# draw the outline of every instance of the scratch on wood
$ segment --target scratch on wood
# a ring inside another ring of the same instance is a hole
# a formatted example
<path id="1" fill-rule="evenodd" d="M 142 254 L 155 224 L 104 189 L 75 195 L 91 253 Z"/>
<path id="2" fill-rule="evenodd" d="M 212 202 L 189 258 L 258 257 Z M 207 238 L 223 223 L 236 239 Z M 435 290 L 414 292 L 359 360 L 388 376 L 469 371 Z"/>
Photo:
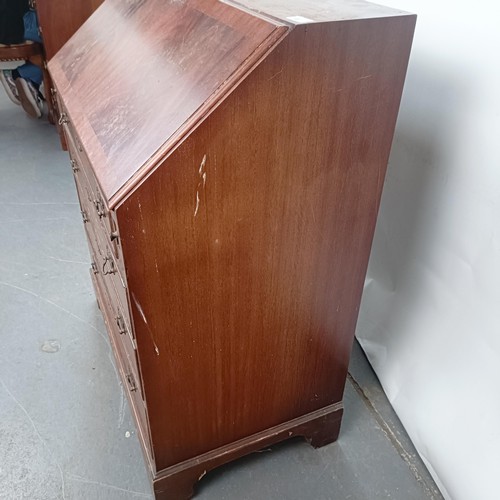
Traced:
<path id="1" fill-rule="evenodd" d="M 199 196 L 199 192 L 197 190 L 196 195 L 196 205 L 194 213 L 194 217 L 196 217 L 199 209 L 200 200 Z"/>
<path id="2" fill-rule="evenodd" d="M 158 347 L 154 339 L 153 333 L 152 332 L 147 321 L 145 314 L 140 304 L 136 298 L 134 293 L 132 291 L 131 295 L 135 305 L 143 320 L 145 324 L 149 334 L 152 342 L 154 346 L 155 353 L 159 356 L 160 352 Z"/>
<path id="3" fill-rule="evenodd" d="M 136 307 L 141 315 L 143 320 L 147 326 L 147 320 L 144 312 L 141 305 L 140 304 L 135 297 L 135 296 L 132 292 L 132 294 Z"/>
<path id="4" fill-rule="evenodd" d="M 279 75 L 283 72 L 283 67 L 282 69 L 269 78 L 268 81 L 270 81 Z"/>
<path id="5" fill-rule="evenodd" d="M 199 168 L 199 175 L 201 176 L 203 174 L 203 170 L 205 166 L 207 157 L 206 153 L 203 157 L 202 161 Z"/>
<path id="6" fill-rule="evenodd" d="M 197 185 L 196 198 L 196 202 L 194 214 L 194 217 L 196 217 L 198 213 L 200 204 L 200 194 L 199 196 L 200 187 L 204 187 L 202 188 L 205 189 L 207 178 L 207 174 L 204 170 L 206 163 L 207 159 L 207 155 L 205 154 L 202 159 L 201 163 L 199 167 L 198 172 L 200 179 Z"/>
<path id="7" fill-rule="evenodd" d="M 142 206 L 139 200 L 138 205 L 139 211 L 141 222 L 144 220 L 143 217 L 142 208 Z M 145 234 L 144 228 L 143 231 Z"/>
<path id="8" fill-rule="evenodd" d="M 372 74 L 368 74 L 370 75 L 366 75 L 358 78 L 357 81 L 370 78 L 372 77 Z"/>

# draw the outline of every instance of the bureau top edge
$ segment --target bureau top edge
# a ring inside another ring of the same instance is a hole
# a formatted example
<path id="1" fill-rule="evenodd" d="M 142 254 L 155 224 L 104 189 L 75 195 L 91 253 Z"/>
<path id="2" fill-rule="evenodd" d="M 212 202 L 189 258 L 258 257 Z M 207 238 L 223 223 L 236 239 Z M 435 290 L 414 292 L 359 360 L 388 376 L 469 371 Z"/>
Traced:
<path id="1" fill-rule="evenodd" d="M 218 0 L 229 5 L 292 25 L 351 20 L 414 15 L 411 13 L 363 0 Z"/>

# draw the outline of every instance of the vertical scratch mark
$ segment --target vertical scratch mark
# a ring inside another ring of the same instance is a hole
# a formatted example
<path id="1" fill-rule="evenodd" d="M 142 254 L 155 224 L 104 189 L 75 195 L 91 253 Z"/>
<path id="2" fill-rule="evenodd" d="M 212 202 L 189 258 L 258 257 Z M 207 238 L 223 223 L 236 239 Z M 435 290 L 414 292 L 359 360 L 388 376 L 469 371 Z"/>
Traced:
<path id="1" fill-rule="evenodd" d="M 154 349 L 158 357 L 160 354 L 160 352 L 158 347 L 154 339 L 153 333 L 152 332 L 149 326 L 144 312 L 140 304 L 136 298 L 133 292 L 132 293 L 132 298 L 136 307 L 140 314 L 145 324 L 150 336 L 152 342 L 154 346 Z"/>
<path id="2" fill-rule="evenodd" d="M 143 220 L 142 207 L 141 203 L 140 202 L 139 200 L 138 205 L 141 221 Z"/>
<path id="3" fill-rule="evenodd" d="M 279 75 L 283 72 L 284 68 L 281 68 L 281 70 L 277 72 L 268 79 L 267 81 L 270 81 Z"/>
<path id="4" fill-rule="evenodd" d="M 202 160 L 198 170 L 198 173 L 201 179 L 198 183 L 197 185 L 196 198 L 196 204 L 194 213 L 194 217 L 196 217 L 198 213 L 199 210 L 200 200 L 199 192 L 201 183 L 203 184 L 203 189 L 205 189 L 206 182 L 207 178 L 207 174 L 204 170 L 206 164 L 207 156 L 205 153 Z"/>
<path id="5" fill-rule="evenodd" d="M 141 315 L 143 320 L 147 326 L 147 320 L 145 314 L 141 306 L 135 297 L 135 296 L 132 291 L 132 294 L 136 307 Z"/>
<path id="6" fill-rule="evenodd" d="M 196 217 L 199 209 L 200 200 L 199 196 L 199 192 L 197 190 L 196 195 L 196 205 L 194 213 L 194 217 Z"/>
<path id="7" fill-rule="evenodd" d="M 205 154 L 200 165 L 199 170 L 199 175 L 201 176 L 203 174 L 203 170 L 206 164 L 207 155 Z"/>

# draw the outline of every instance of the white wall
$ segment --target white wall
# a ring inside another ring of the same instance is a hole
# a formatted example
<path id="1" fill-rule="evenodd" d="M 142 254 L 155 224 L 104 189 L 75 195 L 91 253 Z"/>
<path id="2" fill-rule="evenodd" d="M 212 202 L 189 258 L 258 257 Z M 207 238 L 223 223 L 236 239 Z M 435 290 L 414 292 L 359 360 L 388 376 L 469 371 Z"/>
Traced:
<path id="1" fill-rule="evenodd" d="M 418 13 L 416 33 L 382 202 L 357 331 L 357 335 L 403 423 L 446 497 L 455 500 L 499 500 L 498 476 L 500 472 L 500 4 L 486 0 L 471 2 L 444 0 L 379 0 L 383 4 Z"/>

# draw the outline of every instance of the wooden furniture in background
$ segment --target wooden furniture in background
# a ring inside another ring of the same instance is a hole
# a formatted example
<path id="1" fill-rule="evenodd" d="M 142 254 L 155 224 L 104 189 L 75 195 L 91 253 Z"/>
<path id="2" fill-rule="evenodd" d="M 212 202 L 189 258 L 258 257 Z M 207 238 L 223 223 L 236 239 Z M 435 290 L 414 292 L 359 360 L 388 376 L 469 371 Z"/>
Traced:
<path id="1" fill-rule="evenodd" d="M 98 7 L 102 4 L 103 0 L 36 0 L 36 8 L 40 25 L 42 30 L 43 41 L 47 60 L 50 60 Z"/>
<path id="2" fill-rule="evenodd" d="M 343 407 L 342 395 L 371 243 L 414 30 L 415 16 L 361 1 L 329 0 L 318 3 L 305 0 L 187 0 L 182 2 L 107 0 L 48 64 L 55 84 L 92 259 L 91 276 L 139 432 L 157 499 L 188 499 L 195 482 L 214 467 L 292 436 L 303 436 L 316 447 L 337 439 Z"/>
<path id="3" fill-rule="evenodd" d="M 42 69 L 43 78 L 46 83 L 50 78 L 47 68 L 44 52 L 44 48 L 42 44 L 30 42 L 13 45 L 0 45 L 0 62 L 13 62 L 17 65 L 23 64 L 23 62 L 28 61 L 38 66 Z M 55 124 L 55 119 L 51 104 L 49 102 L 49 114 L 48 118 L 51 123 Z"/>
<path id="4" fill-rule="evenodd" d="M 29 60 L 35 64 L 42 65 L 43 61 L 43 48 L 41 44 L 28 42 L 23 44 L 11 45 L 0 45 L 0 61 L 4 62 L 19 61 L 24 61 Z"/>
<path id="5" fill-rule="evenodd" d="M 50 60 L 57 52 L 99 6 L 103 0 L 36 0 L 36 7 L 43 44 L 45 59 Z M 48 73 L 44 73 L 44 84 L 46 91 L 46 95 L 49 112 L 49 119 L 53 122 L 57 124 L 63 145 L 65 150 L 64 138 L 62 130 L 58 122 L 60 117 L 55 98 L 52 82 Z"/>

